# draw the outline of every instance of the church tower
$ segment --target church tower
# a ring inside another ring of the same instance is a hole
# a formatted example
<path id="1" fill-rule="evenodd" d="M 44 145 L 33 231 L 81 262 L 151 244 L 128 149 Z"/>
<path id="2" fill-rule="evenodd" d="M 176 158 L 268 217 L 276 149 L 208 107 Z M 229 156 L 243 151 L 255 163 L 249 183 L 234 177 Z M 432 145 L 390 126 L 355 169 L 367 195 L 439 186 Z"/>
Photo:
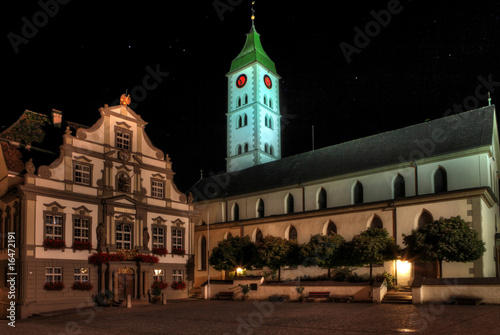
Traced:
<path id="1" fill-rule="evenodd" d="M 279 94 L 279 76 L 276 71 L 275 65 L 265 52 L 260 41 L 260 37 L 255 28 L 253 15 L 252 18 L 252 27 L 247 36 L 246 42 L 240 54 L 232 61 L 230 70 L 226 75 L 228 79 L 228 102 L 227 123 L 227 171 L 232 172 L 280 159 L 281 155 L 281 122 Z"/>

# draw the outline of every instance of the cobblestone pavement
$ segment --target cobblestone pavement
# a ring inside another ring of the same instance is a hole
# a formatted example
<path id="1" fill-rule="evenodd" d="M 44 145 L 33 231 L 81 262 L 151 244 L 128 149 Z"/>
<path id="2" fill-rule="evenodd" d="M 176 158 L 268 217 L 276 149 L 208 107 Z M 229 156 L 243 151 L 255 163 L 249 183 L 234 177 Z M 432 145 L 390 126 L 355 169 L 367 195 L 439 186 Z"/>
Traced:
<path id="1" fill-rule="evenodd" d="M 169 301 L 167 305 L 136 305 L 129 309 L 121 307 L 95 309 L 70 310 L 16 321 L 15 328 L 9 327 L 6 320 L 0 320 L 0 334 L 70 335 L 141 334 L 330 334 L 402 334 L 409 333 L 432 334 L 500 334 L 500 306 L 426 305 L 408 305 L 357 303 L 299 303 L 295 302 L 273 303 L 266 301 L 223 301 L 177 300 Z"/>

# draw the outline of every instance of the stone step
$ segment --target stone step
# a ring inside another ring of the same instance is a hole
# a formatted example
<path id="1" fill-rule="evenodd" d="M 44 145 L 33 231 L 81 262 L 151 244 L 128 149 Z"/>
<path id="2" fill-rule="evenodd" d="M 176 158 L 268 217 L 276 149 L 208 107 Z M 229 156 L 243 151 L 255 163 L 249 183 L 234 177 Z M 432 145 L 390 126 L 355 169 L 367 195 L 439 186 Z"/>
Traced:
<path id="1" fill-rule="evenodd" d="M 384 297 L 382 301 L 382 303 L 405 304 L 411 304 L 412 302 L 412 296 L 411 292 L 405 291 L 399 291 L 397 292 L 387 292 Z"/>

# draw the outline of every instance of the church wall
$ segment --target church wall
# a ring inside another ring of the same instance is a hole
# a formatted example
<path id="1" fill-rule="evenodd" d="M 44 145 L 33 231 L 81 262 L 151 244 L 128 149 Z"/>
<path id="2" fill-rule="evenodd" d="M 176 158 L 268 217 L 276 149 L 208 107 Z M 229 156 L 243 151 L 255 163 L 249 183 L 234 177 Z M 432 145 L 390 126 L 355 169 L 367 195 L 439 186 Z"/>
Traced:
<path id="1" fill-rule="evenodd" d="M 496 277 L 496 261 L 495 263 L 496 256 L 495 235 L 497 231 L 496 228 L 496 219 L 498 211 L 498 206 L 496 203 L 491 209 L 482 200 L 481 205 L 481 223 L 482 229 L 480 237 L 485 243 L 486 252 L 483 256 L 483 272 L 485 277 Z"/>

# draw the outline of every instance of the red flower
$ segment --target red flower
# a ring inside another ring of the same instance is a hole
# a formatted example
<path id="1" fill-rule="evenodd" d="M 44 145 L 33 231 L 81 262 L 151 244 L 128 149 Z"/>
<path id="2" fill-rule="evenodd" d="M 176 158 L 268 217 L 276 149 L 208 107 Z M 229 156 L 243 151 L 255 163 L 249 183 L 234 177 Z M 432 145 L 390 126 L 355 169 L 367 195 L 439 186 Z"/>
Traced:
<path id="1" fill-rule="evenodd" d="M 43 245 L 45 248 L 54 250 L 66 248 L 65 242 L 62 240 L 55 240 L 48 238 L 47 238 L 43 241 Z"/>
<path id="2" fill-rule="evenodd" d="M 153 254 L 164 256 L 165 255 L 168 253 L 167 249 L 163 247 L 159 248 L 153 248 L 152 251 Z"/>
<path id="3" fill-rule="evenodd" d="M 99 253 L 94 253 L 90 256 L 89 256 L 88 260 L 90 264 L 96 264 L 94 265 L 101 264 L 105 264 L 111 261 L 121 261 L 125 260 L 125 256 L 123 254 L 117 253 L 107 253 L 97 252 Z"/>
<path id="4" fill-rule="evenodd" d="M 181 255 L 185 255 L 185 250 L 180 248 L 175 248 L 172 250 L 172 254 Z"/>
<path id="5" fill-rule="evenodd" d="M 136 261 L 137 261 L 145 263 L 157 263 L 159 262 L 159 258 L 156 256 L 152 255 L 140 254 L 139 254 L 134 257 L 135 262 Z"/>
<path id="6" fill-rule="evenodd" d="M 78 250 L 88 250 L 92 249 L 92 245 L 90 242 L 86 241 L 74 241 L 73 244 L 73 249 Z"/>
<path id="7" fill-rule="evenodd" d="M 186 287 L 186 283 L 182 281 L 176 282 L 178 281 L 174 281 L 171 285 L 171 288 L 175 290 L 184 290 Z"/>
<path id="8" fill-rule="evenodd" d="M 48 291 L 59 291 L 63 289 L 64 289 L 64 284 L 61 282 L 46 282 L 43 288 Z"/>

